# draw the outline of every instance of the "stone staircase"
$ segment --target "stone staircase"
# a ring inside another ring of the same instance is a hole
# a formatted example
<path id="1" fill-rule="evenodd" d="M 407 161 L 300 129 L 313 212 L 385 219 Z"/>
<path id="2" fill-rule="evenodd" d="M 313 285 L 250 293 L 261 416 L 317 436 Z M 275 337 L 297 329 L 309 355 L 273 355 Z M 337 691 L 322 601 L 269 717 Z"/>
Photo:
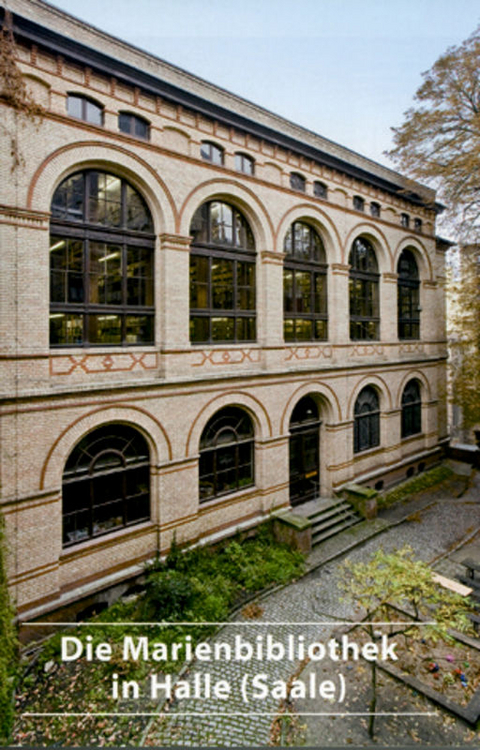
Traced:
<path id="1" fill-rule="evenodd" d="M 319 498 L 297 506 L 293 509 L 294 513 L 308 518 L 312 525 L 312 547 L 342 531 L 362 521 L 361 517 L 353 508 L 350 503 L 338 498 Z"/>

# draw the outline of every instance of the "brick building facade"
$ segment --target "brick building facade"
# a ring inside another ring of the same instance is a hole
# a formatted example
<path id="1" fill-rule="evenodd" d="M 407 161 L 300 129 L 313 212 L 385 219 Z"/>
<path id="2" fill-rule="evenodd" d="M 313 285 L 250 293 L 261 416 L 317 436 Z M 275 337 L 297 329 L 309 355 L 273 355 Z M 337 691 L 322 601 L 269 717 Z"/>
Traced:
<path id="1" fill-rule="evenodd" d="M 9 543 L 11 588 L 21 619 L 44 615 L 137 575 L 143 562 L 169 549 L 174 534 L 180 543 L 215 540 L 264 520 L 271 512 L 332 491 L 353 480 L 380 488 L 437 460 L 446 437 L 445 392 L 444 246 L 435 239 L 435 195 L 384 167 L 105 34 L 38 0 L 10 0 L 18 64 L 30 93 L 45 111 L 35 123 L 2 101 L 0 208 L 1 241 L 1 487 Z M 12 170 L 12 137 L 21 162 Z"/>

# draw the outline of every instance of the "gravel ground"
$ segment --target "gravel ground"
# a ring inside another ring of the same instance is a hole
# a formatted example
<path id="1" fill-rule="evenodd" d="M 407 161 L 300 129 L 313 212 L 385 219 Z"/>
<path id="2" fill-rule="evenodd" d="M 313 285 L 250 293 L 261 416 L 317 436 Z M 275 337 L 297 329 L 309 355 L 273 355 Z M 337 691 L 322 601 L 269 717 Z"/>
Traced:
<path id="1" fill-rule="evenodd" d="M 314 569 L 299 581 L 277 591 L 262 599 L 263 616 L 259 619 L 247 621 L 240 616 L 221 630 L 213 640 L 234 644 L 239 635 L 255 644 L 262 635 L 264 645 L 268 635 L 287 646 L 291 635 L 295 644 L 302 635 L 305 642 L 330 639 L 338 625 L 334 622 L 356 619 L 352 606 L 343 600 L 339 586 L 341 576 L 340 565 L 347 557 L 354 562 L 367 560 L 380 547 L 388 551 L 410 544 L 419 558 L 433 565 L 438 572 L 453 578 L 462 569 L 455 551 L 459 545 L 471 538 L 472 544 L 479 541 L 476 531 L 480 529 L 480 479 L 478 472 L 467 491 L 459 498 L 454 496 L 463 485 L 450 482 L 443 487 L 387 511 L 375 528 L 379 533 L 342 555 L 346 545 L 355 543 L 355 536 L 348 532 L 329 544 L 329 558 L 334 554 L 336 544 L 338 557 Z M 227 662 L 197 662 L 191 666 L 188 679 L 209 673 L 213 680 L 227 679 L 231 684 L 232 694 L 228 700 L 175 700 L 167 713 L 153 720 L 143 738 L 144 745 L 183 746 L 265 746 L 270 744 L 272 721 L 280 703 L 279 696 L 269 694 L 264 698 L 244 703 L 241 688 L 245 673 L 265 675 L 264 683 L 271 687 L 273 681 L 288 681 L 295 672 L 307 680 L 312 670 L 319 671 L 316 665 L 309 665 L 301 673 L 300 660 L 284 658 L 278 661 L 252 660 L 247 663 Z M 395 746 L 410 744 L 462 745 L 472 742 L 475 737 L 468 725 L 443 711 L 386 675 L 382 677 L 378 710 L 395 715 L 377 718 L 378 743 Z M 365 717 L 300 717 L 291 730 L 294 743 L 326 747 L 369 746 Z M 345 664 L 346 702 L 342 711 L 365 712 L 368 701 L 368 673 L 363 663 Z M 318 699 L 297 701 L 296 710 L 300 712 L 333 712 L 331 701 Z M 400 716 L 405 711 L 412 713 L 433 713 L 428 716 Z M 313 556 L 317 565 L 322 562 L 322 553 L 316 550 Z"/>

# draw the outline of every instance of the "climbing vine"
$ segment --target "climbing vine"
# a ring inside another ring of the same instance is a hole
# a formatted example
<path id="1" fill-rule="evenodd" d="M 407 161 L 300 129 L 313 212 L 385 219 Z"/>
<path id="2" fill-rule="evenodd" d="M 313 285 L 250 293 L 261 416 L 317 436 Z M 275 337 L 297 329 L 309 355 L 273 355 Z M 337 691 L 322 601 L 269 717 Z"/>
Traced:
<path id="1" fill-rule="evenodd" d="M 12 107 L 17 114 L 17 123 L 21 124 L 30 121 L 38 124 L 44 113 L 43 107 L 36 103 L 28 89 L 21 71 L 18 66 L 15 40 L 13 32 L 13 23 L 11 13 L 6 10 L 3 25 L 0 31 L 0 100 Z M 10 139 L 10 151 L 12 159 L 12 172 L 24 164 L 24 160 L 19 149 L 17 133 L 11 133 L 3 123 L 1 127 Z"/>

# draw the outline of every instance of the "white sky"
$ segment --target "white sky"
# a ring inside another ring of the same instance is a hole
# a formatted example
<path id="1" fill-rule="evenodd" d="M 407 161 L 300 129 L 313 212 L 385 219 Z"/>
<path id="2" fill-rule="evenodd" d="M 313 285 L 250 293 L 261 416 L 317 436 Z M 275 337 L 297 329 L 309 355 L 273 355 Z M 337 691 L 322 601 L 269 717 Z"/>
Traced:
<path id="1" fill-rule="evenodd" d="M 52 4 L 99 28 L 371 158 L 391 166 L 382 152 L 391 147 L 391 127 L 402 124 L 402 114 L 412 103 L 413 96 L 421 81 L 421 72 L 429 69 L 448 46 L 460 44 L 480 23 L 480 0 L 80 0 L 51 0 Z"/>

